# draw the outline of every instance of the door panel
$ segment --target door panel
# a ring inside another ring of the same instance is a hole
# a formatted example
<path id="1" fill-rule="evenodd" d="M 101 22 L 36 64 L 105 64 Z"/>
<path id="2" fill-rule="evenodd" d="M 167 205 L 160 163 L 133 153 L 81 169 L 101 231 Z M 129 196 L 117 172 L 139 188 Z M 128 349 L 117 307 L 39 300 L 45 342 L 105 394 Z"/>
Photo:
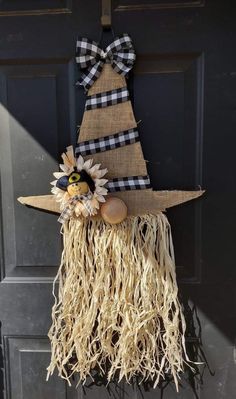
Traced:
<path id="1" fill-rule="evenodd" d="M 157 189 L 196 189 L 200 186 L 208 190 L 202 199 L 168 210 L 167 215 L 171 223 L 175 247 L 180 294 L 184 300 L 197 305 L 202 332 L 204 352 L 215 375 L 205 372 L 203 387 L 195 386 L 200 399 L 232 399 L 236 390 L 234 352 L 235 335 L 234 242 L 236 221 L 235 168 L 235 96 L 236 90 L 235 69 L 236 57 L 231 48 L 235 38 L 235 7 L 224 1 L 193 0 L 163 1 L 113 0 L 112 5 L 114 33 L 128 32 L 133 39 L 137 54 L 137 62 L 128 83 L 139 128 L 143 150 L 153 187 Z M 178 395 L 170 384 L 162 395 L 160 390 L 154 390 L 146 384 L 111 384 L 107 389 L 101 380 L 88 380 L 84 386 L 75 388 L 76 380 L 71 388 L 55 375 L 45 383 L 46 371 L 50 356 L 47 334 L 51 322 L 52 284 L 60 260 L 61 242 L 56 216 L 21 206 L 16 200 L 19 196 L 49 193 L 53 170 L 57 169 L 61 154 L 69 144 L 76 142 L 77 130 L 82 118 L 85 98 L 83 90 L 75 88 L 77 73 L 74 60 L 76 35 L 99 39 L 101 32 L 100 24 L 101 2 L 62 0 L 10 1 L 2 1 L 0 6 L 0 105 L 1 247 L 0 313 L 4 377 L 0 378 L 2 396 L 13 399 L 110 398 L 196 398 L 185 376 Z"/>
<path id="2" fill-rule="evenodd" d="M 19 399 L 41 399 L 45 397 L 49 397 L 57 399 L 62 399 L 66 397 L 66 384 L 62 379 L 60 380 L 55 376 L 47 383 L 45 383 L 46 374 L 45 365 L 50 361 L 50 352 L 48 343 L 45 338 L 35 337 L 19 337 L 21 336 L 13 337 L 10 336 L 6 338 L 6 346 L 8 350 L 8 364 L 11 388 L 12 397 Z"/>
<path id="3" fill-rule="evenodd" d="M 70 99 L 70 86 L 74 87 L 74 78 L 68 73 L 72 70 L 69 59 L 63 64 L 6 66 L 2 66 L 1 115 L 2 126 L 4 133 L 1 137 L 1 144 L 0 148 L 2 167 L 1 172 L 2 210 L 4 253 L 3 274 L 6 278 L 39 276 L 46 277 L 55 275 L 55 268 L 58 264 L 61 250 L 59 228 L 55 222 L 55 216 L 22 207 L 17 201 L 18 196 L 47 193 L 50 191 L 50 175 L 53 179 L 52 172 L 57 170 L 59 157 L 69 141 L 73 141 L 71 123 L 75 120 L 74 111 L 69 109 Z M 47 225 L 47 234 L 43 233 Z"/>
<path id="4" fill-rule="evenodd" d="M 115 1 L 115 11 L 141 11 L 148 10 L 148 11 L 152 10 L 171 9 L 197 7 L 203 7 L 205 3 L 205 0 L 178 0 L 180 1 L 172 0 L 158 0 L 150 0 L 145 2 L 141 2 L 136 0 L 119 0 Z"/>
<path id="5" fill-rule="evenodd" d="M 134 74 L 133 94 L 136 117 L 140 122 L 139 129 L 143 146 L 144 156 L 147 161 L 148 170 L 154 189 L 194 189 L 202 186 L 202 170 L 203 100 L 204 60 L 203 54 L 167 55 L 150 56 L 141 54 L 138 59 Z M 199 282 L 201 271 L 201 202 L 186 204 L 170 212 L 172 223 L 175 227 L 173 232 L 176 251 L 178 277 L 185 281 Z M 145 98 L 145 111 L 143 105 L 143 98 Z"/>
<path id="6" fill-rule="evenodd" d="M 20 16 L 29 15 L 62 14 L 72 13 L 71 7 L 72 5 L 72 0 L 34 0 L 36 1 L 27 0 L 23 1 L 13 0 L 10 2 L 6 0 L 2 0 L 0 6 L 0 16 Z"/>

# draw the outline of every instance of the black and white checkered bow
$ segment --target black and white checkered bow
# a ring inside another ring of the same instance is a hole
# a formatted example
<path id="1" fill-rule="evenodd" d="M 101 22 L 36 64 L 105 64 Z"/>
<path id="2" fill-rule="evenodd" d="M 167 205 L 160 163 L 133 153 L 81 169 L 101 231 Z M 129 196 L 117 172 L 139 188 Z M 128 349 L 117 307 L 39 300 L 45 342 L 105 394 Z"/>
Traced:
<path id="1" fill-rule="evenodd" d="M 124 34 L 115 39 L 105 50 L 101 49 L 96 42 L 83 38 L 77 40 L 76 49 L 76 61 L 79 67 L 83 72 L 81 77 L 77 83 L 81 85 L 87 90 L 90 88 L 100 75 L 104 65 L 106 62 L 111 64 L 112 68 L 118 73 L 124 76 L 132 69 L 136 57 L 131 39 L 128 34 Z"/>
<path id="2" fill-rule="evenodd" d="M 92 197 L 92 195 L 90 191 L 88 194 L 84 195 L 76 195 L 70 198 L 58 219 L 59 222 L 63 224 L 65 222 L 71 218 L 74 212 L 75 207 L 78 202 L 82 202 L 85 207 L 90 215 L 92 214 L 92 209 L 91 209 L 89 201 Z"/>

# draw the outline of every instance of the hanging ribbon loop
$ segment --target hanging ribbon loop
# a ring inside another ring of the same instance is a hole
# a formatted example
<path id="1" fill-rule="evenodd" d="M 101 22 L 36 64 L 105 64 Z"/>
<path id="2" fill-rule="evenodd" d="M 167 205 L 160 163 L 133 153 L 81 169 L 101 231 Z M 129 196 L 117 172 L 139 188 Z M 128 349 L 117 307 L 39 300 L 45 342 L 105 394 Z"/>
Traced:
<path id="1" fill-rule="evenodd" d="M 77 39 L 76 50 L 76 61 L 79 67 L 83 72 L 78 82 L 78 84 L 83 86 L 87 91 L 99 77 L 105 63 L 110 63 L 113 69 L 118 73 L 124 76 L 131 70 L 134 64 L 136 56 L 134 50 L 131 38 L 127 33 L 117 38 L 104 50 L 99 47 L 97 43 L 86 38 Z"/>

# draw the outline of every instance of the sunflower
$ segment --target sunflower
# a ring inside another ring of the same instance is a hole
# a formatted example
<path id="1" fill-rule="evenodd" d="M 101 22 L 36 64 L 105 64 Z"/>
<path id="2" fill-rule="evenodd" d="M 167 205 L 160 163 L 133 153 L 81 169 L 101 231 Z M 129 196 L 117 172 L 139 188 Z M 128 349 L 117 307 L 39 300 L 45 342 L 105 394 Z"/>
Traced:
<path id="1" fill-rule="evenodd" d="M 83 215 L 84 217 L 96 215 L 100 207 L 100 203 L 106 202 L 104 196 L 107 194 L 108 190 L 104 187 L 108 180 L 102 177 L 107 173 L 107 169 L 100 169 L 101 164 L 97 164 L 93 165 L 93 160 L 89 159 L 85 161 L 81 155 L 76 159 L 74 155 L 74 151 L 72 146 L 68 146 L 66 153 L 62 153 L 63 164 L 58 165 L 60 166 L 61 172 L 54 172 L 53 175 L 57 179 L 51 182 L 52 187 L 51 191 L 55 196 L 57 202 L 60 202 L 60 208 L 62 212 L 67 207 L 70 202 L 71 197 L 67 190 L 62 189 L 58 187 L 58 180 L 64 177 L 68 178 L 74 171 L 78 172 L 85 171 L 90 177 L 93 181 L 94 185 L 94 189 L 86 199 L 86 207 L 83 200 L 78 200 L 74 208 L 74 212 L 75 216 Z M 87 210 L 90 209 L 90 212 Z"/>

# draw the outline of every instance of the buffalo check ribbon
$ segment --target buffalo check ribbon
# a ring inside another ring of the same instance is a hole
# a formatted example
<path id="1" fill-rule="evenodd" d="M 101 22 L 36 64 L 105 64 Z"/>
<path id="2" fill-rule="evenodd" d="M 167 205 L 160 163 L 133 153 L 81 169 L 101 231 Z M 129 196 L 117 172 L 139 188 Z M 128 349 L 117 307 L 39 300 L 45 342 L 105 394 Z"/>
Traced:
<path id="1" fill-rule="evenodd" d="M 77 157 L 80 155 L 84 156 L 106 151 L 132 144 L 140 140 L 139 135 L 137 128 L 130 129 L 113 134 L 100 138 L 84 141 L 78 144 L 75 149 L 75 153 Z"/>
<path id="2" fill-rule="evenodd" d="M 108 192 L 124 191 L 131 190 L 138 190 L 151 188 L 150 179 L 148 175 L 144 176 L 131 176 L 127 177 L 115 178 L 111 180 L 106 184 L 106 188 L 108 189 Z"/>
<path id="3" fill-rule="evenodd" d="M 114 39 L 114 41 L 103 50 L 97 43 L 86 38 L 78 38 L 76 45 L 76 61 L 79 67 L 83 72 L 78 82 L 78 83 L 84 87 L 86 91 L 90 88 L 99 77 L 105 63 L 110 63 L 113 69 L 118 73 L 124 76 L 132 69 L 136 58 L 133 46 L 132 41 L 129 35 L 126 33 Z"/>
<path id="4" fill-rule="evenodd" d="M 103 92 L 88 96 L 85 105 L 85 109 L 86 111 L 95 109 L 99 108 L 103 108 L 109 106 L 114 105 L 125 102 L 129 100 L 129 93 L 126 86 L 121 88 L 116 89 L 109 91 Z"/>
<path id="5" fill-rule="evenodd" d="M 89 215 L 93 214 L 92 213 L 92 208 L 91 208 L 88 200 L 92 198 L 92 194 L 91 192 L 86 195 L 76 195 L 70 198 L 62 212 L 57 221 L 63 224 L 64 223 L 71 218 L 74 212 L 75 207 L 78 202 L 83 202 L 83 204 L 88 211 Z"/>

